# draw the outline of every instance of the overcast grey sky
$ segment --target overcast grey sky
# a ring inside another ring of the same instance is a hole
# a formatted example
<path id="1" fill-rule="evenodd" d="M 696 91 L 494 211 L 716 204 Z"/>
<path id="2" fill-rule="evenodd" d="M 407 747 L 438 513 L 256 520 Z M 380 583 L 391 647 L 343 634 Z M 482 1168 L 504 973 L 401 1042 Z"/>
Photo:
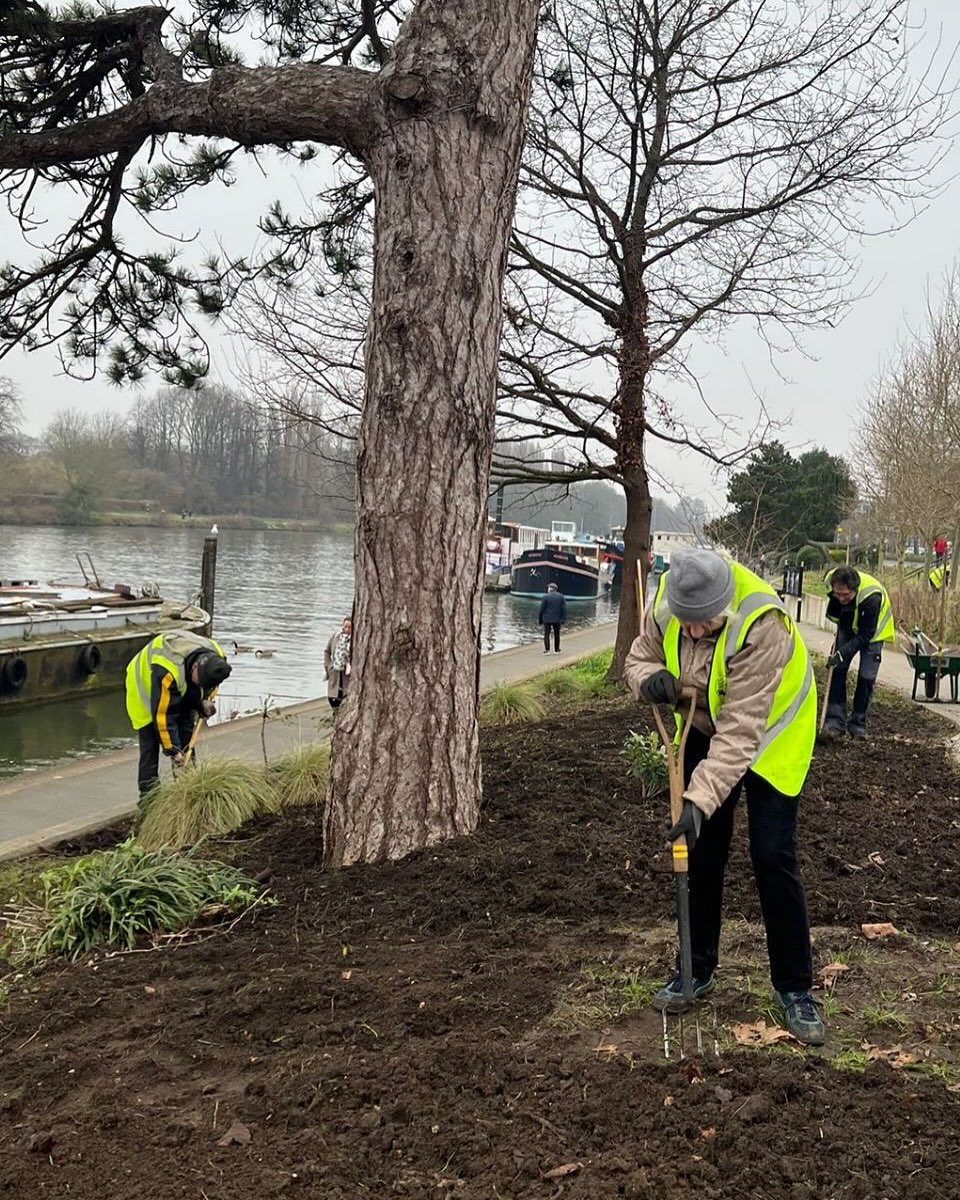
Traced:
<path id="1" fill-rule="evenodd" d="M 960 250 L 960 179 L 949 182 L 942 193 L 906 230 L 865 240 L 861 250 L 860 290 L 868 291 L 839 326 L 806 337 L 807 356 L 794 352 L 772 365 L 765 344 L 745 325 L 730 331 L 723 348 L 699 347 L 691 360 L 701 385 L 716 409 L 746 415 L 756 409 L 756 393 L 762 396 L 772 417 L 790 423 L 781 436 L 791 445 L 820 444 L 837 453 L 855 452 L 852 436 L 857 408 L 878 368 L 909 330 L 920 323 L 928 291 L 935 299 L 943 276 Z M 17 350 L 0 362 L 0 374 L 10 376 L 20 387 L 27 404 L 27 431 L 36 434 L 58 408 L 75 405 L 91 409 L 127 410 L 136 397 L 134 389 L 118 390 L 100 378 L 86 384 L 64 377 L 54 349 L 30 354 Z M 187 234 L 200 229 L 200 245 L 213 246 L 217 237 L 235 247 L 248 246 L 259 214 L 273 197 L 306 185 L 308 177 L 286 182 L 249 171 L 239 186 L 196 197 L 162 227 Z M 657 469 L 686 494 L 702 496 L 713 510 L 722 500 L 723 485 L 710 477 L 695 458 L 680 460 L 655 448 L 652 458 Z M 932 0 L 915 6 L 915 20 L 924 21 L 927 40 L 940 36 L 948 47 L 960 43 L 960 0 Z M 230 380 L 231 346 L 221 341 L 215 348 L 215 371 L 225 382 Z M 6 258 L 17 230 L 5 213 L 0 220 L 0 257 Z M 960 173 L 960 157 L 954 145 L 943 171 L 944 180 Z M 50 212 L 56 217 L 59 197 Z M 151 391 L 158 380 L 145 385 Z"/>

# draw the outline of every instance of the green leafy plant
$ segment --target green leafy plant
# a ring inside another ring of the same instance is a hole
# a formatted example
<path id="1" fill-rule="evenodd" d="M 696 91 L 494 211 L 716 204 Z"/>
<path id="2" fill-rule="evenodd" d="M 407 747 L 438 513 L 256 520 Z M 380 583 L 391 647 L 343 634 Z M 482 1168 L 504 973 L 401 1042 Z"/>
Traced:
<path id="1" fill-rule="evenodd" d="M 668 788 L 668 774 L 665 750 L 657 734 L 652 732 L 644 734 L 630 731 L 621 753 L 626 761 L 629 775 L 638 782 L 641 797 L 650 797 L 660 794 Z"/>
<path id="2" fill-rule="evenodd" d="M 544 715 L 544 709 L 533 685 L 526 683 L 501 682 L 497 684 L 481 698 L 479 714 L 481 725 L 503 725 L 533 722 L 541 720 Z"/>
<path id="3" fill-rule="evenodd" d="M 310 744 L 280 757 L 270 767 L 267 777 L 274 794 L 277 806 L 280 810 L 321 804 L 326 791 L 330 759 L 330 742 L 324 741 Z"/>
<path id="4" fill-rule="evenodd" d="M 110 850 L 98 852 L 41 874 L 42 898 L 8 914 L 6 942 L 14 962 L 29 963 L 60 955 L 74 960 L 101 946 L 131 948 L 144 936 L 179 931 L 201 918 L 242 910 L 261 899 L 255 882 L 231 866 L 185 854 L 146 850 L 132 838 Z"/>
<path id="5" fill-rule="evenodd" d="M 160 784 L 150 798 L 137 833 L 137 838 L 146 850 L 191 846 L 205 837 L 230 833 L 258 814 L 277 811 L 278 802 L 263 770 L 241 762 L 211 759 L 184 770 Z"/>

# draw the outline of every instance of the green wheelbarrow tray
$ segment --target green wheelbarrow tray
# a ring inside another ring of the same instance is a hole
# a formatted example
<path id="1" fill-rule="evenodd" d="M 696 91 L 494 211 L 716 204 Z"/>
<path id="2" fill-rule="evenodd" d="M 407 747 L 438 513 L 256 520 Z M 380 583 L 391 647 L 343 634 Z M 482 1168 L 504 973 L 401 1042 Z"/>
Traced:
<path id="1" fill-rule="evenodd" d="M 906 657 L 914 671 L 912 699 L 916 701 L 919 682 L 923 681 L 925 698 L 929 701 L 939 700 L 939 682 L 945 678 L 949 680 L 950 690 L 950 702 L 957 703 L 960 684 L 960 647 L 945 647 L 943 651 L 929 654 L 906 651 Z"/>

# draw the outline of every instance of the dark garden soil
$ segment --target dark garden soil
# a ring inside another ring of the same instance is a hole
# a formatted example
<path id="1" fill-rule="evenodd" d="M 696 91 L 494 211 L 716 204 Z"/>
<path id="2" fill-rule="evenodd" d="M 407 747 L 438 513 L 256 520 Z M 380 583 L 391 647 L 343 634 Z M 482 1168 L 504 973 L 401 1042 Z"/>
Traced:
<path id="1" fill-rule="evenodd" d="M 233 859 L 256 875 L 267 871 L 280 906 L 252 911 L 228 932 L 202 930 L 155 948 L 51 969 L 9 983 L 11 997 L 0 1013 L 0 1195 L 108 1200 L 257 1200 L 299 1194 L 327 1197 L 598 1198 L 808 1200 L 919 1200 L 960 1195 L 957 998 L 960 987 L 960 779 L 935 719 L 887 699 L 877 705 L 871 742 L 819 749 L 802 810 L 801 844 L 819 965 L 843 959 L 828 1001 L 832 1040 L 824 1052 L 803 1052 L 784 1043 L 753 1052 L 737 1048 L 730 1027 L 763 1015 L 765 982 L 758 909 L 740 832 L 728 879 L 729 957 L 721 971 L 716 1014 L 720 1056 L 662 1061 L 660 1026 L 643 1004 L 668 967 L 672 894 L 662 852 L 665 803 L 636 800 L 618 754 L 629 729 L 645 727 L 642 712 L 618 699 L 577 715 L 485 735 L 485 808 L 477 835 L 391 865 L 320 873 L 314 822 L 303 813 L 246 831 Z M 893 922 L 900 934 L 868 943 L 858 932 L 863 922 Z"/>

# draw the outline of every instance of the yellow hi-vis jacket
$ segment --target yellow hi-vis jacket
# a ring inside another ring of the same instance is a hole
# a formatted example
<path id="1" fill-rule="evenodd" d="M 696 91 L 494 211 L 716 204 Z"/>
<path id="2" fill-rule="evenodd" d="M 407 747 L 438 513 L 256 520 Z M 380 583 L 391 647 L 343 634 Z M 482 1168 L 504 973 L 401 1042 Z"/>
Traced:
<path id="1" fill-rule="evenodd" d="M 816 688 L 806 647 L 778 596 L 771 586 L 739 563 L 731 563 L 735 588 L 730 607 L 732 613 L 718 634 L 709 676 L 707 699 L 711 720 L 716 724 L 724 702 L 730 660 L 745 646 L 751 626 L 764 614 L 775 611 L 791 636 L 792 653 L 785 666 L 767 718 L 766 730 L 750 769 L 784 795 L 797 796 L 801 790 L 809 768 L 815 740 L 817 716 Z M 654 618 L 661 632 L 666 670 L 679 679 L 681 623 L 670 613 L 666 600 L 667 572 L 661 579 L 654 602 Z"/>
<path id="2" fill-rule="evenodd" d="M 888 593 L 882 584 L 875 578 L 857 568 L 857 572 L 860 578 L 860 585 L 855 595 L 852 628 L 854 634 L 859 632 L 860 607 L 863 602 L 877 594 L 881 597 L 877 626 L 871 642 L 893 642 L 896 638 L 891 605 Z M 824 576 L 828 589 L 836 568 Z M 828 619 L 837 624 L 837 618 L 827 613 Z"/>
<path id="3" fill-rule="evenodd" d="M 212 639 L 193 633 L 176 631 L 157 635 L 129 662 L 126 671 L 126 708 L 133 730 L 139 730 L 155 721 L 163 749 L 169 751 L 174 747 L 167 723 L 167 713 L 174 691 L 180 698 L 186 693 L 189 683 L 185 666 L 187 658 L 199 651 L 207 651 L 226 657 L 220 645 Z M 161 667 L 165 672 L 155 706 L 152 694 L 154 667 Z"/>

